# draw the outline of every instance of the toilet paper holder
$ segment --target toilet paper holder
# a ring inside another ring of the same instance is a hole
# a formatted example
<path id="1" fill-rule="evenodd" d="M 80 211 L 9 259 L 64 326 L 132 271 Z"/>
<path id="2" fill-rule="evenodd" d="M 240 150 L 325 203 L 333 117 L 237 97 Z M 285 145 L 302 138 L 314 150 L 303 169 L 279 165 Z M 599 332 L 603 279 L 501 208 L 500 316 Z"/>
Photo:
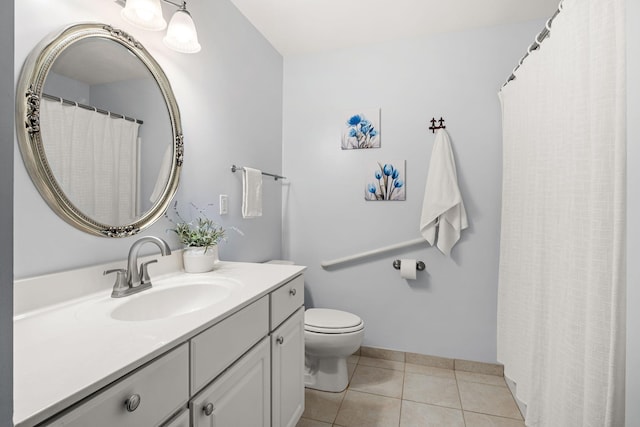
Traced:
<path id="1" fill-rule="evenodd" d="M 424 262 L 420 261 L 417 261 L 416 264 L 416 269 L 419 271 L 424 271 L 426 267 Z M 393 261 L 393 266 L 396 270 L 400 270 L 401 266 L 401 260 L 397 259 Z"/>

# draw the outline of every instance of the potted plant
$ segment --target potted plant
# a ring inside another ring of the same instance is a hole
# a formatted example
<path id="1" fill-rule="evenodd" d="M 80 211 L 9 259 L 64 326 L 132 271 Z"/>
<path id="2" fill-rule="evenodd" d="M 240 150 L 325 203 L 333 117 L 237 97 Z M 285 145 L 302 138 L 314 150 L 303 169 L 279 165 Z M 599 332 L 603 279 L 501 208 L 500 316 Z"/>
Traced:
<path id="1" fill-rule="evenodd" d="M 177 201 L 173 208 L 178 221 L 174 221 L 165 215 L 169 221 L 176 225 L 170 230 L 176 233 L 180 241 L 185 247 L 183 253 L 184 270 L 189 273 L 201 273 L 213 270 L 216 262 L 219 261 L 218 252 L 218 242 L 225 240 L 225 230 L 220 226 L 206 216 L 205 212 L 193 204 L 190 205 L 200 214 L 195 220 L 189 221 L 185 221 L 180 215 L 177 209 Z"/>

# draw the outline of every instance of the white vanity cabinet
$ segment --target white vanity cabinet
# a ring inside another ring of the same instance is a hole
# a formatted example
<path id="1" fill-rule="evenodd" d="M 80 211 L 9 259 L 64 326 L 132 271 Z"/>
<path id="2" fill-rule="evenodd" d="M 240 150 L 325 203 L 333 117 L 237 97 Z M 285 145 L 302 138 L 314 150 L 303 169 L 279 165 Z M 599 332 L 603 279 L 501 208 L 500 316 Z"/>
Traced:
<path id="1" fill-rule="evenodd" d="M 186 337 L 185 342 L 44 423 L 45 426 L 110 427 L 215 427 L 295 427 L 304 410 L 304 278 L 300 275 L 195 335 Z"/>
<path id="2" fill-rule="evenodd" d="M 192 427 L 295 427 L 304 410 L 304 317 L 304 280 L 301 275 L 271 292 L 271 294 L 196 337 L 192 341 L 192 382 L 199 384 L 228 366 L 220 361 L 232 359 L 233 351 L 219 348 L 221 341 L 231 347 L 243 348 L 243 343 L 251 342 L 262 330 L 264 339 L 197 395 L 190 403 Z M 224 353 L 225 357 L 198 357 L 203 361 L 194 361 L 194 348 L 203 347 L 206 338 L 210 350 L 201 352 L 212 356 L 216 353 Z M 200 370 L 207 370 L 207 375 L 193 375 L 199 364 L 203 366 Z M 211 364 L 205 368 L 206 360 L 212 360 Z"/>
<path id="3" fill-rule="evenodd" d="M 272 427 L 295 427 L 304 410 L 304 277 L 299 276 L 271 293 L 271 367 Z"/>

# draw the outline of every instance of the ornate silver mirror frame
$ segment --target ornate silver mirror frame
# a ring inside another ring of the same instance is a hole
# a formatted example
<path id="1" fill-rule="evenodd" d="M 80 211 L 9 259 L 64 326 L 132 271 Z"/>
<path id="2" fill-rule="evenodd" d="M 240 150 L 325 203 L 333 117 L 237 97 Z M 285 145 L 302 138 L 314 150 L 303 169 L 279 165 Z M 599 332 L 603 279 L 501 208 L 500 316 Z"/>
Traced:
<path id="1" fill-rule="evenodd" d="M 156 221 L 163 215 L 175 194 L 183 161 L 184 148 L 179 109 L 168 79 L 159 65 L 140 43 L 131 36 L 123 31 L 104 24 L 85 23 L 70 26 L 53 36 L 42 41 L 31 53 L 23 66 L 16 91 L 16 124 L 20 151 L 29 174 L 34 184 L 44 199 L 56 214 L 73 226 L 88 233 L 105 237 L 126 237 L 136 234 Z M 105 224 L 98 222 L 79 210 L 67 197 L 54 176 L 46 157 L 40 130 L 40 103 L 46 78 L 54 62 L 65 49 L 74 43 L 92 37 L 96 37 L 113 41 L 123 46 L 143 63 L 157 82 L 167 107 L 173 135 L 173 158 L 167 183 L 159 198 L 150 209 L 142 214 L 129 224 Z"/>

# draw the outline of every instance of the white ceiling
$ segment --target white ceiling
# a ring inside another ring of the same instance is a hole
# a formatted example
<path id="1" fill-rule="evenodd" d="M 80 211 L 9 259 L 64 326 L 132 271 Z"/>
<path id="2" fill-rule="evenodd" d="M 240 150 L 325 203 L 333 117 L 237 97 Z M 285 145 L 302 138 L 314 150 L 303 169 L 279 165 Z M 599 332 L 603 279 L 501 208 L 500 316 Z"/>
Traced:
<path id="1" fill-rule="evenodd" d="M 124 46 L 106 39 L 90 37 L 77 42 L 63 50 L 52 66 L 52 71 L 56 73 L 89 85 L 104 84 L 133 79 L 139 79 L 151 77 L 151 73 L 141 61 Z"/>
<path id="2" fill-rule="evenodd" d="M 271 43 L 283 56 L 323 51 L 415 37 L 435 33 L 455 31 L 520 22 L 536 19 L 549 18 L 557 8 L 559 0 L 231 0 L 236 6 Z"/>

